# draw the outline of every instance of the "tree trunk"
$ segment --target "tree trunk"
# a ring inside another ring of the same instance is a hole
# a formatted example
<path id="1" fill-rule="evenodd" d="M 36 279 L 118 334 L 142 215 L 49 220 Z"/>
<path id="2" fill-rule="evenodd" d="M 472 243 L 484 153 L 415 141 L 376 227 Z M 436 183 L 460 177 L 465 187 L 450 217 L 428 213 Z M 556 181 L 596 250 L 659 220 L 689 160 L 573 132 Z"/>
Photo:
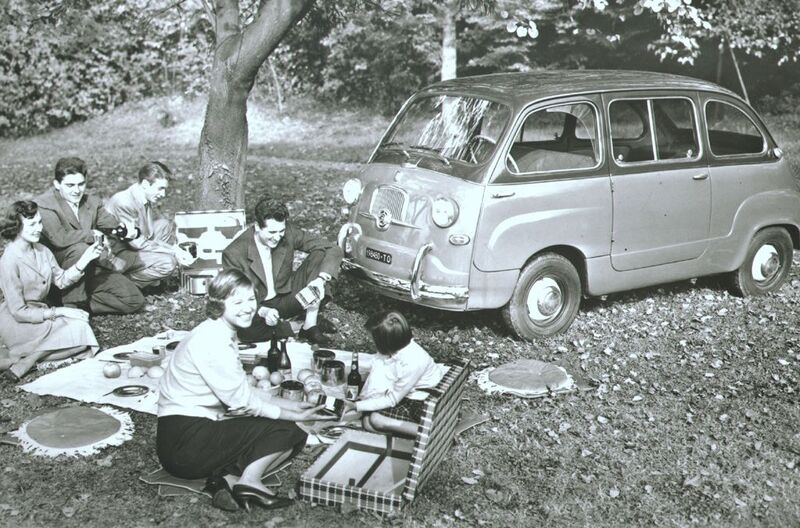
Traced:
<path id="1" fill-rule="evenodd" d="M 442 25 L 443 29 L 442 50 L 442 57 L 441 80 L 454 79 L 457 75 L 457 31 L 456 27 L 458 14 L 458 0 L 447 0 L 442 7 Z"/>
<path id="2" fill-rule="evenodd" d="M 242 30 L 239 25 L 239 0 L 215 0 L 214 8 L 216 48 L 210 77 L 208 101 L 199 146 L 198 188 L 196 192 L 196 208 L 202 209 L 244 208 L 245 166 L 248 144 L 247 101 L 259 69 L 292 26 L 302 18 L 315 0 L 261 0 L 258 11 L 252 22 Z"/>
<path id="3" fill-rule="evenodd" d="M 215 67 L 209 89 L 208 102 L 199 147 L 199 173 L 201 180 L 197 198 L 201 209 L 228 209 L 242 207 L 244 202 L 245 167 L 248 143 L 247 102 L 249 91 L 241 87 L 232 86 L 223 69 Z"/>

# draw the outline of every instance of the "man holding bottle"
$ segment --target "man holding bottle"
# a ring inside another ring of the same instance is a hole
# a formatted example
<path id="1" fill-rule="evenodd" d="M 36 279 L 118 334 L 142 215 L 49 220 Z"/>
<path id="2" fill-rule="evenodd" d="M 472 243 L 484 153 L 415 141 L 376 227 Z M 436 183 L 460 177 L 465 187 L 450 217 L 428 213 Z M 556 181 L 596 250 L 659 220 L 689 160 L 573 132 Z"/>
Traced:
<path id="1" fill-rule="evenodd" d="M 337 277 L 343 254 L 338 246 L 320 237 L 312 235 L 289 223 L 289 211 L 282 202 L 264 196 L 257 204 L 254 211 L 256 220 L 253 225 L 238 236 L 224 251 L 222 257 L 222 269 L 235 269 L 245 274 L 254 284 L 259 305 L 258 314 L 249 328 L 240 329 L 238 333 L 240 339 L 247 342 L 266 341 L 274 332 L 279 321 L 303 314 L 304 324 L 297 337 L 318 344 L 325 344 L 326 339 L 317 325 L 320 304 L 325 295 L 325 287 L 327 282 Z M 296 299 L 297 294 L 308 287 L 317 294 L 310 304 L 304 306 Z M 297 249 L 309 254 L 297 270 L 293 270 L 294 253 Z"/>
<path id="2" fill-rule="evenodd" d="M 135 236 L 138 231 L 133 225 L 127 226 L 105 210 L 100 199 L 86 193 L 87 170 L 85 162 L 79 158 L 60 158 L 56 164 L 53 188 L 34 198 L 39 207 L 43 228 L 41 241 L 53 252 L 59 265 L 65 269 L 74 264 L 87 248 L 97 240 L 105 237 L 104 232 L 126 233 L 120 236 Z M 95 314 L 120 313 L 125 314 L 137 311 L 144 305 L 145 299 L 134 283 L 114 270 L 115 264 L 108 252 L 106 255 L 88 267 L 83 278 L 62 293 L 61 302 L 65 306 L 82 308 Z"/>

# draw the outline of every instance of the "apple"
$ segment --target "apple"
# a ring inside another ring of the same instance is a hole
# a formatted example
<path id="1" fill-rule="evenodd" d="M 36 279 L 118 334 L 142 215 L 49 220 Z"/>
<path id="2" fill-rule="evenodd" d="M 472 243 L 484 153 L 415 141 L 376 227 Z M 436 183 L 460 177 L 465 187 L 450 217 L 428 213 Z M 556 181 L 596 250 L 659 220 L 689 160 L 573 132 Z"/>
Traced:
<path id="1" fill-rule="evenodd" d="M 106 378 L 118 378 L 121 374 L 121 369 L 118 363 L 106 363 L 103 367 L 103 373 Z"/>
<path id="2" fill-rule="evenodd" d="M 132 366 L 128 371 L 128 378 L 139 378 L 145 375 L 145 370 L 143 367 L 139 366 Z"/>
<path id="3" fill-rule="evenodd" d="M 313 371 L 309 369 L 302 369 L 298 372 L 297 376 L 297 380 L 301 382 L 301 383 L 305 383 L 306 379 L 309 377 L 314 375 Z"/>
<path id="4" fill-rule="evenodd" d="M 274 386 L 280 385 L 281 383 L 284 379 L 283 375 L 278 371 L 274 372 L 269 375 L 269 382 Z"/>
<path id="5" fill-rule="evenodd" d="M 252 375 L 256 380 L 262 380 L 268 378 L 269 374 L 268 369 L 264 366 L 257 366 L 253 368 Z"/>
<path id="6" fill-rule="evenodd" d="M 151 367 L 147 370 L 147 376 L 151 378 L 158 378 L 162 377 L 164 373 L 164 369 L 161 367 L 156 365 Z"/>
<path id="7" fill-rule="evenodd" d="M 252 374 L 248 374 L 247 377 L 248 384 L 254 387 L 257 385 L 258 381 Z"/>

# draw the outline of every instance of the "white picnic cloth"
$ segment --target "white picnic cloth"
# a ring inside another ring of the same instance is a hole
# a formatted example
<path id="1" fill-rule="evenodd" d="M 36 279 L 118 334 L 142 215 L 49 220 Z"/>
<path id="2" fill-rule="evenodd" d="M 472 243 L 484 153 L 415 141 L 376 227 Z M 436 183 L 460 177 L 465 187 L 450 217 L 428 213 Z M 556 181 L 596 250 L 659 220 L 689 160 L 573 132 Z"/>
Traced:
<path id="1" fill-rule="evenodd" d="M 146 337 L 129 344 L 120 346 L 99 352 L 95 357 L 85 359 L 56 370 L 20 387 L 24 390 L 35 394 L 60 396 L 91 403 L 103 403 L 156 415 L 157 411 L 159 378 L 151 378 L 147 376 L 132 378 L 126 376 L 131 365 L 126 361 L 120 362 L 112 356 L 121 352 L 150 351 L 155 344 L 165 345 L 170 342 L 182 339 L 189 332 L 169 330 L 152 337 Z M 301 369 L 313 367 L 313 351 L 308 344 L 295 341 L 288 341 L 287 346 L 294 377 Z M 114 389 L 126 385 L 142 385 L 148 388 L 148 392 L 141 396 L 117 396 L 111 393 Z M 103 374 L 103 368 L 110 361 L 118 362 L 122 371 L 119 378 L 106 378 Z M 372 355 L 360 353 L 359 358 L 359 368 L 363 376 L 369 371 L 372 361 Z M 268 343 L 258 343 L 255 348 L 242 350 L 242 357 L 247 358 L 259 353 L 266 354 Z M 336 359 L 343 361 L 348 369 L 352 352 L 335 349 Z M 169 351 L 165 360 L 169 361 Z"/>

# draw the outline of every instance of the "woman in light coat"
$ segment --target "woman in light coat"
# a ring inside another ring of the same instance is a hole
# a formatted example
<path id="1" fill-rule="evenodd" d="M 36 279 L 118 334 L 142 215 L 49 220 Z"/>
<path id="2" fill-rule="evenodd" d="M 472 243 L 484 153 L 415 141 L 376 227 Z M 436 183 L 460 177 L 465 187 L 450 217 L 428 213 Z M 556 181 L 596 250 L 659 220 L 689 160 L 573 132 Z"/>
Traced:
<path id="1" fill-rule="evenodd" d="M 88 350 L 94 353 L 98 348 L 98 343 L 88 321 L 88 314 L 82 310 L 66 307 L 50 307 L 45 301 L 52 284 L 61 289 L 69 286 L 81 278 L 88 264 L 100 255 L 103 247 L 98 243 L 91 245 L 73 266 L 66 270 L 59 267 L 52 252 L 39 242 L 42 231 L 42 223 L 37 204 L 31 201 L 17 201 L 11 205 L 0 227 L 0 235 L 11 240 L 0 259 L 0 285 L 4 298 L 0 306 L 0 338 L 9 350 L 9 359 L 0 359 L 0 369 L 4 369 L 4 375 L 16 381 L 26 374 L 38 361 L 63 359 Z"/>

